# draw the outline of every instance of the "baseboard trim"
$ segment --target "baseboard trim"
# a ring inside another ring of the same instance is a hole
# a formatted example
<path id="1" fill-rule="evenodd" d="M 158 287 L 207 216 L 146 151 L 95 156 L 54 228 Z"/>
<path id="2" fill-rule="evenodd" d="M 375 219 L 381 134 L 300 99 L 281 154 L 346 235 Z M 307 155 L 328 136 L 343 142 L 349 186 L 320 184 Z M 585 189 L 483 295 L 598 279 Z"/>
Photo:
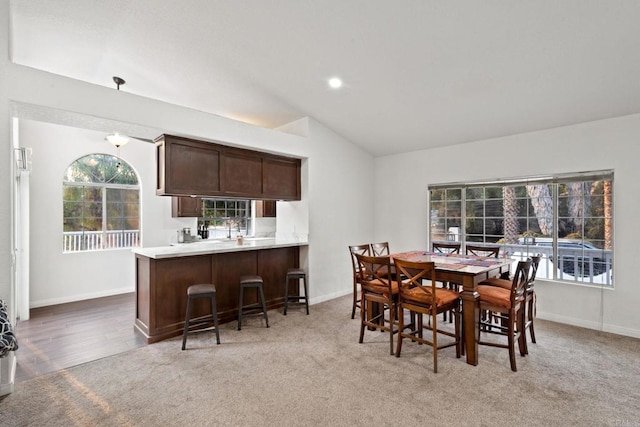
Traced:
<path id="1" fill-rule="evenodd" d="M 106 291 L 96 292 L 78 295 L 34 301 L 30 302 L 30 308 L 35 308 L 48 306 L 62 304 L 79 301 L 123 294 L 128 293 L 135 292 L 135 288 L 128 287 L 124 288 L 119 288 Z"/>
<path id="2" fill-rule="evenodd" d="M 607 324 L 564 316 L 551 313 L 548 313 L 537 311 L 537 318 L 574 326 L 616 334 L 636 338 L 640 338 L 640 330 Z"/>
<path id="3" fill-rule="evenodd" d="M 310 305 L 317 304 L 327 301 L 331 300 L 348 295 L 352 294 L 353 290 L 344 290 L 336 292 L 329 294 L 328 294 L 313 298 L 310 298 L 309 303 Z"/>

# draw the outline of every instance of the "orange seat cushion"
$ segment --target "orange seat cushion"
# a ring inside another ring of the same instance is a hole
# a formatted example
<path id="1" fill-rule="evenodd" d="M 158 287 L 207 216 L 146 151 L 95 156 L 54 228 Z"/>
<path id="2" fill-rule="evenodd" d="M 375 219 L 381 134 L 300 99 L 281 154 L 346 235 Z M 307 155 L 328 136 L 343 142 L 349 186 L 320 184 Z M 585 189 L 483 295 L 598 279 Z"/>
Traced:
<path id="1" fill-rule="evenodd" d="M 421 287 L 416 287 L 405 290 L 402 295 L 405 300 L 413 301 L 424 304 L 432 304 L 433 302 L 431 288 Z M 450 304 L 460 297 L 460 293 L 442 288 L 436 288 L 435 293 L 435 302 L 437 307 Z M 429 291 L 427 293 L 423 290 Z"/>
<path id="2" fill-rule="evenodd" d="M 367 287 L 371 289 L 375 292 L 386 295 L 388 290 L 387 283 L 382 281 L 378 279 L 376 279 L 366 282 Z M 392 293 L 397 295 L 398 291 L 398 285 L 397 281 L 392 281 L 391 284 Z"/>
<path id="3" fill-rule="evenodd" d="M 479 295 L 479 300 L 499 307 L 503 307 L 507 309 L 511 308 L 511 291 L 497 286 L 485 285 L 480 285 L 476 288 Z"/>
<path id="4" fill-rule="evenodd" d="M 479 283 L 479 285 L 496 286 L 504 289 L 511 290 L 512 285 L 512 281 L 510 280 L 502 279 L 495 277 L 497 278 L 491 278 L 486 280 Z"/>

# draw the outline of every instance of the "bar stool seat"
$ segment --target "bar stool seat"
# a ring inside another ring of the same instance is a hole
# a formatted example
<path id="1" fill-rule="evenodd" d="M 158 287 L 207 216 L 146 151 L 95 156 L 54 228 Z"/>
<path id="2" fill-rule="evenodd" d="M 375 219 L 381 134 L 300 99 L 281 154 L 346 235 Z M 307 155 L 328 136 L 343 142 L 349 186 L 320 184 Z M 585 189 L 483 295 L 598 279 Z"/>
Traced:
<path id="1" fill-rule="evenodd" d="M 186 349 L 187 336 L 190 334 L 208 331 L 215 330 L 217 343 L 220 344 L 216 302 L 216 289 L 214 284 L 196 284 L 188 287 L 187 292 L 187 307 L 185 319 L 183 335 L 182 350 Z M 191 312 L 192 302 L 199 298 L 209 298 L 211 303 L 211 315 L 191 321 Z M 192 330 L 188 330 L 193 326 L 206 324 L 210 324 L 213 323 L 213 326 Z"/>
<path id="2" fill-rule="evenodd" d="M 288 306 L 290 300 L 295 301 L 296 304 L 305 304 L 306 308 L 306 314 L 309 315 L 308 294 L 308 286 L 307 282 L 306 273 L 303 269 L 299 268 L 289 268 L 286 275 L 285 292 L 285 296 L 284 315 L 286 315 Z M 294 279 L 299 292 L 299 281 L 301 278 L 303 280 L 304 288 L 304 295 L 289 295 L 290 285 L 290 281 Z"/>
<path id="3" fill-rule="evenodd" d="M 240 277 L 240 291 L 238 313 L 238 324 L 237 329 L 241 331 L 242 320 L 243 316 L 257 316 L 262 315 L 265 320 L 267 329 L 269 328 L 269 324 L 265 299 L 263 289 L 263 280 L 261 276 L 257 275 L 244 275 Z M 244 290 L 249 288 L 256 288 L 256 292 L 259 302 L 252 304 L 244 305 Z M 255 310 L 258 308 L 261 312 L 245 314 L 244 311 Z"/>

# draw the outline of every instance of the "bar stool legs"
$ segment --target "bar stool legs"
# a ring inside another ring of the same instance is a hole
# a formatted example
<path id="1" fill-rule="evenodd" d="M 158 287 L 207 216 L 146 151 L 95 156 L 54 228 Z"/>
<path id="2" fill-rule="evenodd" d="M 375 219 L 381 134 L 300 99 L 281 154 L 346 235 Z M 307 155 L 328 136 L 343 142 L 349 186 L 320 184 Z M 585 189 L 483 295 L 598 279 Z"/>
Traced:
<path id="1" fill-rule="evenodd" d="M 207 331 L 214 329 L 216 334 L 216 340 L 218 345 L 220 342 L 216 302 L 216 287 L 212 284 L 196 284 L 188 287 L 187 292 L 187 307 L 184 326 L 182 346 L 182 350 L 186 349 L 187 336 L 189 334 Z M 193 300 L 198 298 L 209 298 L 211 302 L 211 315 L 197 320 L 191 321 L 191 308 Z M 190 326 L 193 326 L 203 324 L 209 324 L 213 321 L 213 327 L 210 327 L 189 331 Z"/>
<path id="2" fill-rule="evenodd" d="M 289 300 L 295 300 L 297 304 L 301 302 L 299 301 L 303 299 L 306 307 L 306 314 L 309 315 L 308 294 L 308 286 L 305 271 L 301 269 L 297 268 L 291 268 L 287 270 L 285 289 L 285 296 L 284 315 L 286 315 L 288 306 Z M 290 280 L 295 280 L 295 284 L 299 287 L 299 281 L 301 279 L 303 280 L 304 288 L 304 295 L 289 295 Z"/>
<path id="3" fill-rule="evenodd" d="M 262 315 L 265 320 L 267 329 L 269 328 L 269 324 L 265 299 L 263 291 L 263 280 L 260 276 L 254 275 L 240 276 L 240 291 L 238 313 L 238 324 L 237 329 L 241 330 L 243 314 L 245 310 L 252 310 L 259 309 L 262 311 Z M 244 290 L 247 288 L 256 288 L 258 297 L 260 301 L 256 304 L 244 305 Z M 246 316 L 260 315 L 260 313 L 253 313 L 251 314 L 244 314 Z"/>

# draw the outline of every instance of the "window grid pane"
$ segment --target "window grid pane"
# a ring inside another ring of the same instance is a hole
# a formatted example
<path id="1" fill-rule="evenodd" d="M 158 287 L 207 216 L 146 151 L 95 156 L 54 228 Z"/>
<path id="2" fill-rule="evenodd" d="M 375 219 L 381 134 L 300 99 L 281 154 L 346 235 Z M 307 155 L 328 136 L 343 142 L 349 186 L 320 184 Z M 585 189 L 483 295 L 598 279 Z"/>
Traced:
<path id="1" fill-rule="evenodd" d="M 525 185 L 512 185 L 512 191 L 504 191 L 501 185 L 475 186 L 460 189 L 445 187 L 430 189 L 430 241 L 451 240 L 453 236 L 463 242 L 498 244 L 515 259 L 523 259 L 535 253 L 541 253 L 544 257 L 537 277 L 557 280 L 608 286 L 613 286 L 612 238 L 613 234 L 612 202 L 613 182 L 610 172 L 604 179 L 596 180 L 598 174 L 593 173 L 588 180 L 562 178 L 562 182 L 529 182 Z M 454 215 L 459 215 L 458 204 L 465 207 L 465 225 L 458 235 L 453 235 L 450 230 L 456 224 Z"/>

